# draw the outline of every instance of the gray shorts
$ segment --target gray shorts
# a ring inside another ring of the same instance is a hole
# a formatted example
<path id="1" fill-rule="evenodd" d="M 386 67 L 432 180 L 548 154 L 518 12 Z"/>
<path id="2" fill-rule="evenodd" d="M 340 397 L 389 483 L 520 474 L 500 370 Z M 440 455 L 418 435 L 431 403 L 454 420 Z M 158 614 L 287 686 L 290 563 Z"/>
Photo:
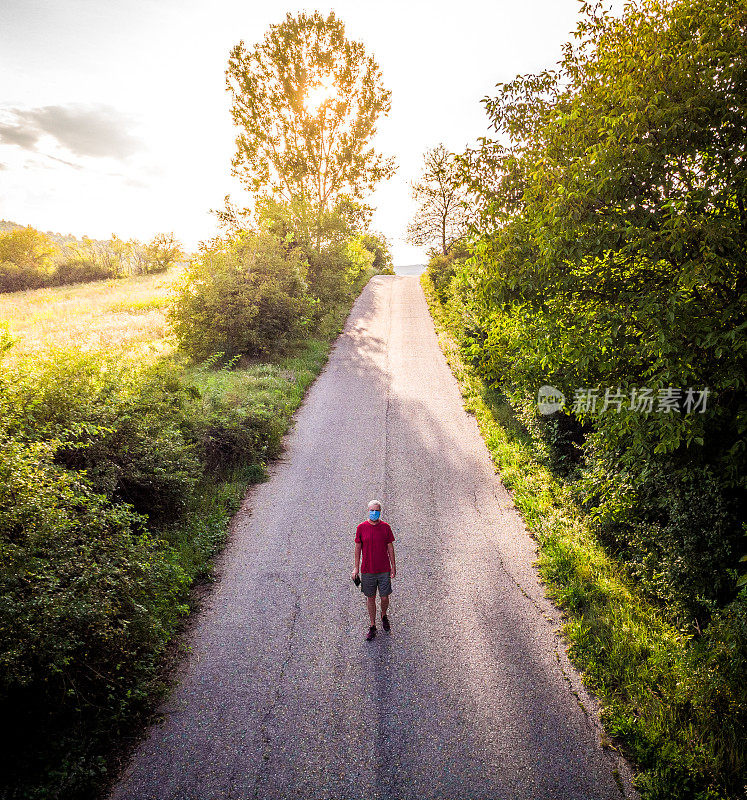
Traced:
<path id="1" fill-rule="evenodd" d="M 361 590 L 366 597 L 375 597 L 378 585 L 379 595 L 383 596 L 389 595 L 392 591 L 390 576 L 390 572 L 383 572 L 379 573 L 360 573 L 361 583 Z"/>

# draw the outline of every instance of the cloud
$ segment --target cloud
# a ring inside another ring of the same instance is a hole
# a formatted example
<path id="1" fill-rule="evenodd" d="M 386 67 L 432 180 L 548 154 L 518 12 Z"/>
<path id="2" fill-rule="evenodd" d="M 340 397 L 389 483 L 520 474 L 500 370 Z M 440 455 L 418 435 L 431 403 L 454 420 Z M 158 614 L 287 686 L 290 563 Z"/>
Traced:
<path id="1" fill-rule="evenodd" d="M 42 135 L 49 135 L 70 152 L 76 156 L 108 157 L 123 160 L 145 147 L 143 142 L 128 131 L 133 122 L 130 116 L 107 104 L 91 104 L 71 103 L 64 105 L 51 105 L 34 108 L 9 108 L 4 111 L 10 121 L 0 122 L 0 142 L 15 145 L 27 150 L 36 150 L 36 145 Z"/>
<path id="2" fill-rule="evenodd" d="M 0 123 L 0 142 L 2 143 L 18 145 L 24 149 L 33 150 L 35 145 L 39 138 L 39 133 L 32 129 L 28 129 L 16 124 L 6 124 Z"/>

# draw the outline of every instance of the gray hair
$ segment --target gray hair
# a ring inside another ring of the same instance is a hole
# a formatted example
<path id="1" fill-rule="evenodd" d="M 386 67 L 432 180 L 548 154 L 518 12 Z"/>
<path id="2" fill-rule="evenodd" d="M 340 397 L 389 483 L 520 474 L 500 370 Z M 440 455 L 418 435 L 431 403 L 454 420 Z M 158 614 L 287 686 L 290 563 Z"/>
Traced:
<path id="1" fill-rule="evenodd" d="M 371 500 L 368 505 L 369 509 L 373 506 L 376 505 L 381 509 L 382 507 L 381 503 L 377 500 Z"/>

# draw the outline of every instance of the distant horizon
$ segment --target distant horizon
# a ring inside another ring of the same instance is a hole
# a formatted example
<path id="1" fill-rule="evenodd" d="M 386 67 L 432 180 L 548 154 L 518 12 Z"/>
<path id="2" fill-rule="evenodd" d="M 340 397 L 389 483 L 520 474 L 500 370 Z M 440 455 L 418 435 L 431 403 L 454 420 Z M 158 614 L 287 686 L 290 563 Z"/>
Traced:
<path id="1" fill-rule="evenodd" d="M 427 268 L 427 263 L 416 263 L 418 264 L 396 265 L 393 267 L 395 274 L 407 276 L 422 274 Z"/>

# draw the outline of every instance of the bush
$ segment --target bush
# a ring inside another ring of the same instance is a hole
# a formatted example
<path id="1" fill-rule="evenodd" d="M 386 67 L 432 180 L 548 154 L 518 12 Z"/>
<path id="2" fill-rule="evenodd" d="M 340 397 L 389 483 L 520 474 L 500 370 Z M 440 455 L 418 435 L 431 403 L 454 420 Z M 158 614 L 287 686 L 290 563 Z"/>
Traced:
<path id="1" fill-rule="evenodd" d="M 687 624 L 695 617 L 699 626 L 706 627 L 712 607 L 728 602 L 734 596 L 734 577 L 730 574 L 741 554 L 742 533 L 734 494 L 725 487 L 712 468 L 706 466 L 696 470 L 678 468 L 653 459 L 647 466 L 645 479 L 636 481 L 635 501 L 628 515 L 612 517 L 609 533 L 622 548 L 620 552 L 645 591 L 664 603 Z"/>
<path id="2" fill-rule="evenodd" d="M 3 749 L 3 782 L 14 783 L 14 774 L 40 774 L 47 766 L 42 759 L 46 749 L 60 746 L 59 737 L 71 728 L 72 719 L 94 728 L 97 715 L 116 718 L 156 656 L 160 653 L 178 616 L 185 611 L 180 602 L 187 580 L 164 546 L 145 532 L 144 519 L 126 505 L 114 505 L 91 489 L 84 477 L 54 464 L 57 441 L 28 444 L 0 437 L 0 713 L 5 720 L 13 720 L 13 738 Z"/>
<path id="3" fill-rule="evenodd" d="M 43 233 L 30 226 L 9 231 L 0 234 L 0 262 L 10 262 L 20 267 L 36 271 L 43 274 L 49 270 L 56 248 L 53 242 Z"/>
<path id="4" fill-rule="evenodd" d="M 497 136 L 463 159 L 480 213 L 473 260 L 459 274 L 472 315 L 481 325 L 470 352 L 483 377 L 519 407 L 536 404 L 537 389 L 545 383 L 561 389 L 582 427 L 588 501 L 599 515 L 606 538 L 632 565 L 647 589 L 681 613 L 704 615 L 708 602 L 728 603 L 737 592 L 730 574 L 740 554 L 734 541 L 747 495 L 747 429 L 744 253 L 747 240 L 744 206 L 747 173 L 741 167 L 742 130 L 730 123 L 747 109 L 744 7 L 730 0 L 640 0 L 616 16 L 596 5 L 584 4 L 574 43 L 568 43 L 557 69 L 515 78 L 485 103 Z M 633 392 L 648 388 L 652 395 L 708 391 L 708 408 L 691 414 L 681 405 L 666 413 L 634 407 Z M 630 401 L 602 414 L 602 400 L 608 388 Z M 596 408 L 582 403 L 592 389 L 601 399 Z M 434 269 L 434 281 L 448 278 L 447 265 Z"/>
<path id="5" fill-rule="evenodd" d="M 747 762 L 747 683 L 747 593 L 743 592 L 736 599 L 715 614 L 706 632 L 691 647 L 682 666 L 680 689 L 680 702 L 692 720 L 694 730 L 708 731 L 708 735 L 691 744 L 695 771 L 703 762 L 719 764 L 718 772 L 712 776 L 715 783 L 723 785 L 737 798 L 744 790 L 744 766 Z"/>
<path id="6" fill-rule="evenodd" d="M 11 292 L 143 274 L 163 272 L 183 257 L 181 246 L 172 234 L 158 234 L 146 245 L 133 239 L 125 241 L 114 235 L 107 241 L 94 240 L 87 237 L 80 239 L 63 238 L 60 245 L 41 232 L 29 226 L 0 234 L 0 292 Z"/>
<path id="7" fill-rule="evenodd" d="M 0 293 L 13 292 L 31 289 L 39 288 L 45 285 L 45 275 L 33 267 L 27 266 L 21 266 L 9 261 L 0 261 Z"/>
<path id="8" fill-rule="evenodd" d="M 464 265 L 470 255 L 469 246 L 466 242 L 456 242 L 450 252 L 446 255 L 438 253 L 432 255 L 428 263 L 427 272 L 432 281 L 439 300 L 443 303 L 448 301 L 452 281 L 460 267 Z"/>
<path id="9" fill-rule="evenodd" d="M 166 234 L 161 233 L 156 235 L 144 248 L 143 271 L 147 273 L 157 273 L 164 272 L 183 257 L 183 250 L 172 233 Z"/>
<path id="10" fill-rule="evenodd" d="M 45 286 L 53 271 L 53 259 L 56 249 L 54 243 L 44 234 L 28 226 L 0 234 L 0 292 L 10 292 Z"/>
<path id="11" fill-rule="evenodd" d="M 294 248 L 287 252 L 279 238 L 269 233 L 243 232 L 217 239 L 209 245 L 203 246 L 176 287 L 174 300 L 167 313 L 176 336 L 183 350 L 195 359 L 207 358 L 218 352 L 229 359 L 236 356 L 256 356 L 280 351 L 300 335 L 308 321 L 313 305 L 306 293 L 306 265 L 299 248 Z"/>
<path id="12" fill-rule="evenodd" d="M 200 458 L 208 470 L 217 475 L 225 475 L 240 464 L 262 464 L 279 454 L 282 431 L 282 420 L 261 410 L 242 410 L 223 404 L 214 403 L 212 409 L 206 413 L 201 409 L 192 415 L 192 426 L 191 435 L 196 443 Z"/>
<path id="13" fill-rule="evenodd" d="M 360 238 L 362 243 L 368 251 L 373 254 L 373 269 L 384 274 L 394 274 L 391 254 L 387 240 L 383 235 L 374 233 L 365 233 Z"/>
<path id="14" fill-rule="evenodd" d="M 262 462 L 278 452 L 284 418 L 250 407 L 238 408 L 220 399 L 203 399 L 176 365 L 166 362 L 142 368 L 116 356 L 58 349 L 44 357 L 26 358 L 0 373 L 0 714 L 14 723 L 14 741 L 0 755 L 0 796 L 36 797 L 22 788 L 26 780 L 57 786 L 58 797 L 88 796 L 99 766 L 88 748 L 122 730 L 152 692 L 156 663 L 185 608 L 188 584 L 202 571 L 224 535 L 228 502 L 239 498 L 248 479 L 260 478 Z M 9 335 L 0 328 L 0 354 L 13 346 Z M 215 493 L 212 476 L 229 477 L 226 487 Z M 215 507 L 208 513 L 202 506 L 204 500 Z"/>
<path id="15" fill-rule="evenodd" d="M 449 256 L 441 255 L 435 255 L 429 261 L 427 269 L 428 274 L 431 278 L 438 297 L 441 302 L 447 301 L 447 291 L 451 281 L 455 274 L 455 266 L 454 259 Z"/>
<path id="16" fill-rule="evenodd" d="M 47 281 L 46 285 L 60 285 L 82 283 L 114 277 L 108 267 L 90 258 L 86 258 L 81 256 L 62 261 L 58 264 L 54 272 Z"/>
<path id="17" fill-rule="evenodd" d="M 180 383 L 175 368 L 167 363 L 139 370 L 111 355 L 83 354 L 73 350 L 56 350 L 34 361 L 23 361 L 0 382 L 0 407 L 4 412 L 3 426 L 8 434 L 21 441 L 34 442 L 54 440 L 59 442 L 54 457 L 56 463 L 72 470 L 85 471 L 87 481 L 94 490 L 109 497 L 114 502 L 125 501 L 157 522 L 165 517 L 178 515 L 202 474 L 195 443 L 187 439 L 186 407 L 191 399 Z"/>

